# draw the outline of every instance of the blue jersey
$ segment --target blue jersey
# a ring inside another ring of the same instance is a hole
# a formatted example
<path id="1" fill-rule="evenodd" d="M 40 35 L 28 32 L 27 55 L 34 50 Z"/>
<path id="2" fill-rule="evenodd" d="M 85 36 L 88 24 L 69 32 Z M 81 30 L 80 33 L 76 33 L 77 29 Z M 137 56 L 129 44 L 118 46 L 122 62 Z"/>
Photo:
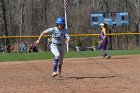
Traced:
<path id="1" fill-rule="evenodd" d="M 54 28 L 50 28 L 44 31 L 46 33 L 52 33 L 52 43 L 59 44 L 65 44 L 66 39 L 70 39 L 69 33 L 68 32 L 65 28 L 61 30 L 57 30 L 59 29 L 56 27 L 52 27 Z"/>

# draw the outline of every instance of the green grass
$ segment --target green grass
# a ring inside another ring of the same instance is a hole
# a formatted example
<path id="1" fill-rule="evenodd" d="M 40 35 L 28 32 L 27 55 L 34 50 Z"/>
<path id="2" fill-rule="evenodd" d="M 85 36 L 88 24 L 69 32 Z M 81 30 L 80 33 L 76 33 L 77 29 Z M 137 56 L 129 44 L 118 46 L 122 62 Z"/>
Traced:
<path id="1" fill-rule="evenodd" d="M 0 56 L 0 62 L 4 62 L 15 61 L 21 61 L 36 60 L 40 60 L 53 59 L 54 57 L 52 53 L 50 52 L 40 52 L 38 53 L 1 53 Z M 82 51 L 78 52 L 66 52 L 65 54 L 65 58 L 73 58 L 88 57 L 92 57 L 101 56 L 101 52 L 99 51 Z M 113 56 L 128 55 L 133 55 L 140 54 L 140 50 L 110 50 L 111 55 Z"/>

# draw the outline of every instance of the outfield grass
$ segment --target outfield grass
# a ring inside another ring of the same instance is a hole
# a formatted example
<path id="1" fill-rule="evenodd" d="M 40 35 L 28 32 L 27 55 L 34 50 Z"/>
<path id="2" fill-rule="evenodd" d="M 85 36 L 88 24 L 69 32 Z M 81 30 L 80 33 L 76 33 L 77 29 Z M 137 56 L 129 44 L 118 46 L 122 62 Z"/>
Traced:
<path id="1" fill-rule="evenodd" d="M 35 60 L 40 60 L 53 59 L 54 56 L 53 55 L 51 52 L 39 52 L 37 53 L 1 53 L 0 56 L 0 62 L 4 62 L 15 61 L 20 61 Z M 101 55 L 100 51 L 82 51 L 78 52 L 66 52 L 65 54 L 65 58 L 73 58 L 88 57 L 92 57 L 101 56 Z M 110 52 L 112 56 L 127 55 L 133 55 L 140 54 L 140 50 L 110 50 Z"/>

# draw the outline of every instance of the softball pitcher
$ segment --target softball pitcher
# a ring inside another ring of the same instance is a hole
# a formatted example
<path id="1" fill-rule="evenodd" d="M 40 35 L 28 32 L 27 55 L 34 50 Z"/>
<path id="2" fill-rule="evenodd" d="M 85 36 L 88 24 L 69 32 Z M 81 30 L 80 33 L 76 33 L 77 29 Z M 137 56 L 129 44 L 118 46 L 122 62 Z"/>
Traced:
<path id="1" fill-rule="evenodd" d="M 102 23 L 100 24 L 101 28 L 102 28 L 100 37 L 101 39 L 98 43 L 98 50 L 99 48 L 102 52 L 103 58 L 105 58 L 110 59 L 111 57 L 111 56 L 107 49 L 108 41 L 109 38 L 107 36 L 107 24 L 106 23 Z"/>
<path id="2" fill-rule="evenodd" d="M 41 33 L 38 39 L 35 43 L 37 44 L 39 43 L 42 36 L 47 33 L 52 33 L 52 42 L 50 46 L 51 50 L 51 51 L 54 55 L 55 56 L 53 64 L 53 70 L 52 77 L 54 77 L 61 74 L 61 72 L 63 61 L 64 55 L 65 45 L 68 44 L 68 43 L 70 39 L 70 37 L 67 30 L 65 28 L 65 19 L 63 17 L 59 17 L 58 19 L 57 17 L 56 23 L 56 27 L 53 27 L 46 30 Z"/>

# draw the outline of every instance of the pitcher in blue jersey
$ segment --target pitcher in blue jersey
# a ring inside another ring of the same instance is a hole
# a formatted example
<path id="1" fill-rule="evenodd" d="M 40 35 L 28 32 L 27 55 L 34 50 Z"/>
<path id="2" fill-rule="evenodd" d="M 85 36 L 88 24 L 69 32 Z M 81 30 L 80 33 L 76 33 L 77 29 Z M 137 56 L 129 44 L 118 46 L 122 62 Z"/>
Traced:
<path id="1" fill-rule="evenodd" d="M 65 19 L 63 17 L 59 17 L 58 19 L 57 17 L 56 23 L 56 27 L 53 27 L 46 30 L 41 33 L 38 39 L 35 43 L 37 44 L 39 43 L 42 36 L 47 33 L 51 33 L 52 35 L 52 42 L 50 46 L 51 50 L 51 51 L 54 55 L 55 56 L 53 64 L 53 72 L 52 77 L 54 77 L 58 75 L 61 76 L 61 72 L 63 61 L 64 55 L 65 45 L 69 43 L 70 37 L 68 32 L 65 28 Z"/>
<path id="2" fill-rule="evenodd" d="M 108 51 L 107 47 L 109 38 L 107 36 L 107 24 L 105 23 L 101 23 L 100 25 L 102 29 L 101 31 L 100 38 L 101 39 L 98 43 L 98 50 L 99 48 L 102 52 L 103 58 L 107 58 L 107 59 L 111 58 L 111 56 L 109 52 Z"/>

